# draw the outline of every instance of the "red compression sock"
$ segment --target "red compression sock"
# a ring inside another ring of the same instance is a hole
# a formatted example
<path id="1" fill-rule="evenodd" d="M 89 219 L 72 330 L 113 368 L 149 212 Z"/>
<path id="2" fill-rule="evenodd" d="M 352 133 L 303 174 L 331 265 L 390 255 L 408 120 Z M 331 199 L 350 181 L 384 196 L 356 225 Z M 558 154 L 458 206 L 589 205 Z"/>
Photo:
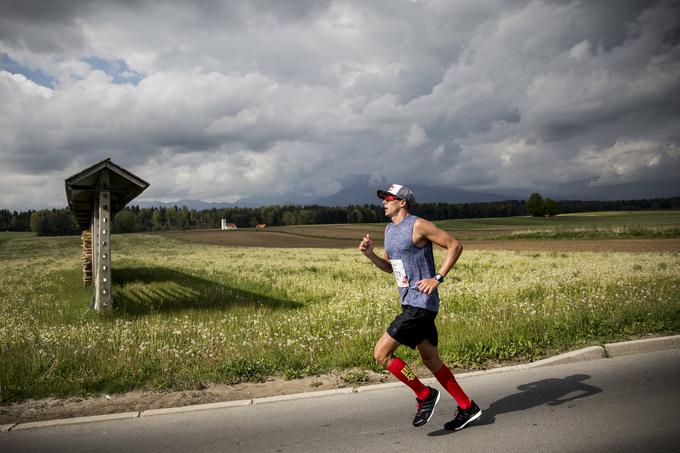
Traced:
<path id="1" fill-rule="evenodd" d="M 470 399 L 463 391 L 455 379 L 449 368 L 444 364 L 435 374 L 436 378 L 441 384 L 451 395 L 456 401 L 459 407 L 464 410 L 469 408 L 472 404 Z"/>
<path id="2" fill-rule="evenodd" d="M 429 394 L 429 388 L 423 385 L 419 379 L 414 374 L 406 363 L 397 357 L 393 357 L 387 369 L 389 371 L 402 382 L 411 388 L 415 392 L 418 399 L 425 399 Z"/>

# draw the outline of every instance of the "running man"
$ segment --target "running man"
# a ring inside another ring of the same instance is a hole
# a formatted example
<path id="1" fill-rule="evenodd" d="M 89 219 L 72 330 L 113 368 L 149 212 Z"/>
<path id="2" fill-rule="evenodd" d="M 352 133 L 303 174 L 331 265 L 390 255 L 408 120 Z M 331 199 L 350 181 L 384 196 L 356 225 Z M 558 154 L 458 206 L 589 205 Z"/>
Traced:
<path id="1" fill-rule="evenodd" d="M 438 335 L 435 320 L 439 307 L 438 287 L 460 256 L 463 248 L 459 241 L 429 221 L 410 214 L 408 209 L 415 201 L 415 196 L 411 190 L 401 185 L 393 184 L 386 191 L 380 190 L 376 193 L 383 201 L 386 216 L 392 220 L 385 228 L 385 254 L 384 259 L 375 254 L 372 240 L 368 234 L 361 241 L 359 249 L 370 261 L 383 271 L 394 275 L 400 295 L 402 310 L 375 345 L 374 354 L 376 361 L 415 392 L 417 404 L 417 412 L 413 421 L 413 426 L 421 426 L 429 421 L 440 398 L 439 391 L 421 383 L 405 362 L 394 355 L 399 346 L 404 345 L 418 350 L 424 364 L 457 402 L 458 410 L 454 419 L 445 424 L 446 430 L 459 430 L 480 417 L 482 411 L 461 389 L 450 370 L 441 360 L 438 353 Z M 436 273 L 432 243 L 446 249 L 445 258 Z"/>

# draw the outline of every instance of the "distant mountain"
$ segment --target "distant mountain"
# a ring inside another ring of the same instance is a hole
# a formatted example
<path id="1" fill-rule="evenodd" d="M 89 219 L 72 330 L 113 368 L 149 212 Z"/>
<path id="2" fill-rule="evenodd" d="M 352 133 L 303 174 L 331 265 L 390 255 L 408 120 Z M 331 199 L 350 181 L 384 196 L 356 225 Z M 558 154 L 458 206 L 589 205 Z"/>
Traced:
<path id="1" fill-rule="evenodd" d="M 316 197 L 307 197 L 291 194 L 286 195 L 277 195 L 261 197 L 247 197 L 239 199 L 237 202 L 208 202 L 200 200 L 185 199 L 169 202 L 164 202 L 156 200 L 133 201 L 129 205 L 136 205 L 141 208 L 160 207 L 170 208 L 176 206 L 179 208 L 186 206 L 190 209 L 194 209 L 199 211 L 214 208 L 255 207 L 274 205 L 311 205 L 316 203 Z"/>
<path id="2" fill-rule="evenodd" d="M 485 202 L 502 201 L 512 199 L 527 199 L 528 195 L 522 196 L 507 194 L 503 194 L 467 191 L 456 187 L 436 187 L 432 186 L 405 184 L 415 193 L 417 203 L 462 203 Z M 389 185 L 376 185 L 368 184 L 357 184 L 346 188 L 331 196 L 323 198 L 317 200 L 316 204 L 331 206 L 345 206 L 351 204 L 380 204 L 381 202 L 375 193 L 380 189 L 384 189 Z"/>
<path id="3" fill-rule="evenodd" d="M 676 179 L 664 179 L 652 181 L 646 181 L 616 185 L 596 185 L 596 181 L 592 180 L 583 180 L 560 184 L 556 184 L 546 190 L 546 194 L 540 191 L 542 195 L 551 197 L 560 200 L 579 200 L 592 201 L 596 200 L 601 201 L 642 199 L 663 198 L 680 196 L 680 178 Z"/>
<path id="4" fill-rule="evenodd" d="M 179 208 L 186 206 L 190 209 L 194 209 L 198 211 L 214 208 L 230 208 L 236 206 L 236 204 L 228 202 L 205 202 L 200 200 L 184 199 L 183 199 L 172 202 L 164 202 L 155 200 L 137 201 L 132 201 L 129 205 L 135 205 L 141 208 L 161 207 L 170 208 L 176 206 Z"/>
<path id="5" fill-rule="evenodd" d="M 498 189 L 508 194 L 506 198 L 515 199 L 527 199 L 532 192 L 539 192 L 544 198 L 548 197 L 557 200 L 606 201 L 664 198 L 676 197 L 680 196 L 680 178 L 678 179 L 667 179 L 612 185 L 597 185 L 596 180 L 588 179 L 574 181 L 563 183 L 552 183 L 544 184 L 540 187 L 529 188 L 525 187 L 517 187 Z M 524 196 L 514 196 L 509 194 L 524 194 Z"/>
<path id="6" fill-rule="evenodd" d="M 660 198 L 680 196 L 680 180 L 666 179 L 618 185 L 601 186 L 595 185 L 593 180 L 582 180 L 565 183 L 557 183 L 534 188 L 525 188 L 521 187 L 498 189 L 501 193 L 468 191 L 455 187 L 439 187 L 404 183 L 413 190 L 419 203 L 463 203 L 490 202 L 510 200 L 526 200 L 532 192 L 539 192 L 544 198 L 548 197 L 558 200 L 569 200 L 598 201 Z M 337 206 L 372 204 L 380 204 L 375 191 L 386 188 L 387 184 L 374 184 L 369 181 L 369 176 L 355 175 L 342 182 L 344 188 L 335 194 L 322 198 L 298 195 L 290 193 L 267 196 L 241 198 L 236 203 L 224 202 L 207 202 L 199 200 L 184 199 L 172 202 L 152 201 L 134 201 L 130 204 L 142 207 L 179 207 L 186 206 L 190 209 L 202 210 L 214 208 L 251 207 L 274 205 L 308 205 Z"/>
<path id="7" fill-rule="evenodd" d="M 279 195 L 261 196 L 245 197 L 238 200 L 237 205 L 243 207 L 255 207 L 275 205 L 311 205 L 316 203 L 317 199 L 316 197 L 311 197 L 293 194 L 277 194 Z"/>

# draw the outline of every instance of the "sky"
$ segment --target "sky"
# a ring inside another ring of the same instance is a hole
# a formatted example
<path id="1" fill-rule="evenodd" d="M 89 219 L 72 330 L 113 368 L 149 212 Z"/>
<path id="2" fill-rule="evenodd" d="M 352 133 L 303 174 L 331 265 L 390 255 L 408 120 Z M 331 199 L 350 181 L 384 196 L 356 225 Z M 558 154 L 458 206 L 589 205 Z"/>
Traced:
<path id="1" fill-rule="evenodd" d="M 525 188 L 528 192 L 581 180 L 592 187 L 663 180 L 680 186 L 680 2 L 628 0 L 579 1 L 309 0 L 101 1 L 79 0 L 2 0 L 0 12 L 0 208 L 24 210 L 67 206 L 63 180 L 106 158 L 152 184 L 138 199 L 226 201 L 280 194 L 314 197 L 332 196 L 362 175 L 373 184 L 402 183 L 500 192 Z"/>

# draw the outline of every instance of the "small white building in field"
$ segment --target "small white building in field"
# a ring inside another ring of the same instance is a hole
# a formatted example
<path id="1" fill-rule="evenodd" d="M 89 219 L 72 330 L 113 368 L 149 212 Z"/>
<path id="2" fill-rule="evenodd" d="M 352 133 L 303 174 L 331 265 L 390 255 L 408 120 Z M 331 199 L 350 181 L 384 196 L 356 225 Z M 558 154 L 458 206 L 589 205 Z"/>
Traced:
<path id="1" fill-rule="evenodd" d="M 221 219 L 221 229 L 224 230 L 237 229 L 237 228 L 236 224 L 232 223 L 227 223 L 226 219 Z"/>

